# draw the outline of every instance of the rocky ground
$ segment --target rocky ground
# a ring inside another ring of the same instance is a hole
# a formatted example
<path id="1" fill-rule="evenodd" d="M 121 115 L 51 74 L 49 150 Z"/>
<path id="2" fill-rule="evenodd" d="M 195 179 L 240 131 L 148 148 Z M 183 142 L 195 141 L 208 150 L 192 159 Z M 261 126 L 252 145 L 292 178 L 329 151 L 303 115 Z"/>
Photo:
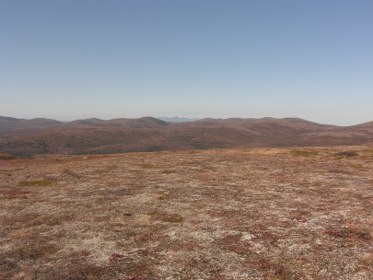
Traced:
<path id="1" fill-rule="evenodd" d="M 373 148 L 355 147 L 269 149 L 246 149 L 142 153 L 90 156 L 50 156 L 33 160 L 13 159 L 0 159 L 0 279 L 217 279 L 373 279 Z"/>

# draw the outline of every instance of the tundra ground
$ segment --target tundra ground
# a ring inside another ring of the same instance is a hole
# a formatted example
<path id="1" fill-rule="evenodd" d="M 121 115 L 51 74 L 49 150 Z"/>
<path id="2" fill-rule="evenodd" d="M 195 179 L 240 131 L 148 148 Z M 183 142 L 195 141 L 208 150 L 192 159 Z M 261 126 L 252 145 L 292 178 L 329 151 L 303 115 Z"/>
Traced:
<path id="1" fill-rule="evenodd" d="M 51 156 L 30 160 L 13 159 L 0 161 L 0 279 L 221 279 L 373 279 L 373 149 L 366 147 L 334 147 L 329 148 L 245 149 L 142 153 L 90 156 Z"/>

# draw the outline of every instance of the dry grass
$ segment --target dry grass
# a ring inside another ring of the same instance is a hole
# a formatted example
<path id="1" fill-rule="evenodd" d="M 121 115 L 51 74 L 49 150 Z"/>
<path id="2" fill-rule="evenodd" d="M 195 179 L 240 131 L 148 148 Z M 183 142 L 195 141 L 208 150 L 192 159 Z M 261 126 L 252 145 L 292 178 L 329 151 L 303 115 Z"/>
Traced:
<path id="1" fill-rule="evenodd" d="M 18 184 L 19 187 L 34 187 L 41 186 L 45 187 L 47 186 L 51 186 L 53 185 L 53 181 L 49 179 L 42 179 L 40 180 L 22 181 L 21 180 Z"/>
<path id="2" fill-rule="evenodd" d="M 211 279 L 368 279 L 373 279 L 373 163 L 369 149 L 363 147 L 323 148 L 220 150 L 126 154 L 112 156 L 52 157 L 30 160 L 0 161 L 0 279 Z"/>
<path id="3" fill-rule="evenodd" d="M 319 152 L 314 150 L 293 150 L 292 152 L 294 155 L 307 157 L 311 156 L 315 156 L 319 154 Z"/>

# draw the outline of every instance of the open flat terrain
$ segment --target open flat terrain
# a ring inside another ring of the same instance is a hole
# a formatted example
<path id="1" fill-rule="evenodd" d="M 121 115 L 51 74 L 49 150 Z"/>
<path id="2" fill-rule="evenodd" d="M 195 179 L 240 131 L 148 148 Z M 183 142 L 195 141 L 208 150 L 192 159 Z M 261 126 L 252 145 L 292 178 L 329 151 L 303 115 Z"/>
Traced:
<path id="1" fill-rule="evenodd" d="M 17 159 L 0 161 L 0 279 L 221 279 L 373 279 L 373 149 L 367 146 L 262 149 L 256 148 L 174 152 L 136 153 L 112 155 L 52 156 L 31 160 Z"/>

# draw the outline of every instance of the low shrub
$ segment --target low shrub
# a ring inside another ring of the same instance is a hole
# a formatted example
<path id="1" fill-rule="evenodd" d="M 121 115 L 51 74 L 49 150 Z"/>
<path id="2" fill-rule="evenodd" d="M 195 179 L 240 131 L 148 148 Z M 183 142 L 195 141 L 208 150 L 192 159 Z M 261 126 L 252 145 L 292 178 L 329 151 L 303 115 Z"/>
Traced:
<path id="1" fill-rule="evenodd" d="M 308 150 L 293 150 L 292 153 L 298 156 L 315 156 L 319 154 L 319 152 L 318 151 Z"/>
<path id="2" fill-rule="evenodd" d="M 7 153 L 0 153 L 0 160 L 12 160 L 16 158 L 15 156 Z"/>

